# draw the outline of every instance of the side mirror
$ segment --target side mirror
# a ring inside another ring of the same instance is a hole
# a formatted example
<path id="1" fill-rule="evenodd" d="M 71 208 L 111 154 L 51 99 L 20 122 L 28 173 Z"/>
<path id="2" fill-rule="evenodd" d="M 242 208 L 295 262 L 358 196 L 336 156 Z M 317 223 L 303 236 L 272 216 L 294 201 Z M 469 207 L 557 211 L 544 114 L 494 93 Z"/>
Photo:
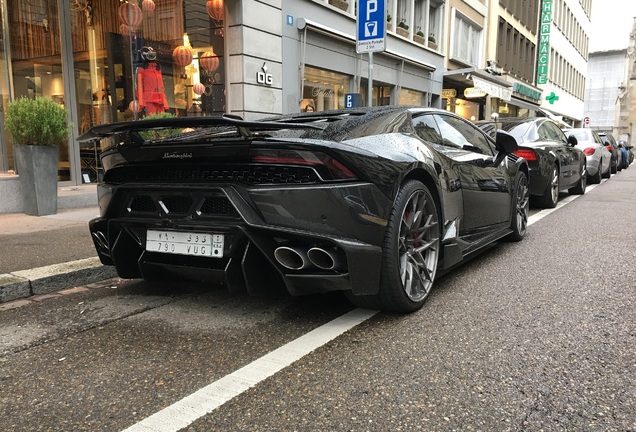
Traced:
<path id="1" fill-rule="evenodd" d="M 501 130 L 497 130 L 496 135 L 496 144 L 497 148 L 507 154 L 510 154 L 518 150 L 518 144 L 516 140 L 513 136 L 506 132 Z"/>
<path id="2" fill-rule="evenodd" d="M 577 139 L 574 135 L 569 135 L 567 139 L 568 144 L 573 145 L 571 146 L 576 146 L 578 144 L 578 140 Z"/>

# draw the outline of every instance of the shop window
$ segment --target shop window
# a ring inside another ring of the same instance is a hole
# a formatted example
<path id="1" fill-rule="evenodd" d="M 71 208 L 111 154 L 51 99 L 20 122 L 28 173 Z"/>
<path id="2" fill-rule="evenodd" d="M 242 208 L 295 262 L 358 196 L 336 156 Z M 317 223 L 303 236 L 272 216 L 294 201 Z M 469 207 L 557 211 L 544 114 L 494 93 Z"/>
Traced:
<path id="1" fill-rule="evenodd" d="M 391 105 L 391 93 L 392 87 L 384 83 L 374 81 L 372 91 L 372 106 L 382 106 Z M 368 83 L 367 79 L 362 79 L 359 91 L 362 95 L 363 106 L 368 106 Z"/>
<path id="2" fill-rule="evenodd" d="M 303 89 L 303 98 L 300 105 L 301 111 L 323 111 L 337 109 L 344 109 L 344 95 L 350 91 L 351 76 L 307 66 L 306 66 L 305 69 Z"/>
<path id="3" fill-rule="evenodd" d="M 425 106 L 425 93 L 420 92 L 412 90 L 401 88 L 398 93 L 398 99 L 397 103 L 400 105 L 421 106 Z"/>
<path id="4" fill-rule="evenodd" d="M 94 125 L 112 122 L 142 119 L 151 115 L 174 116 L 203 116 L 226 112 L 224 40 L 226 7 L 223 0 L 160 0 L 118 1 L 95 0 L 73 2 L 71 6 L 71 27 L 77 95 L 78 129 L 81 134 Z M 83 174 L 88 174 L 91 182 L 99 179 L 98 153 L 101 149 L 87 148 L 80 150 Z"/>

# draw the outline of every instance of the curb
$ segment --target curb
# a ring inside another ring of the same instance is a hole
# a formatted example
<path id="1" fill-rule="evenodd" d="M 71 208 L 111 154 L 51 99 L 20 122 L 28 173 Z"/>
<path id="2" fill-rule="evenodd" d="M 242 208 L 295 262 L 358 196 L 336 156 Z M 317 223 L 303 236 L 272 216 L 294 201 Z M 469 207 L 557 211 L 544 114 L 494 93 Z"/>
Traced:
<path id="1" fill-rule="evenodd" d="M 47 294 L 70 288 L 78 285 L 82 285 L 116 277 L 115 267 L 102 265 L 98 257 L 94 257 L 74 261 L 4 274 L 0 274 L 0 304 L 36 295 Z"/>

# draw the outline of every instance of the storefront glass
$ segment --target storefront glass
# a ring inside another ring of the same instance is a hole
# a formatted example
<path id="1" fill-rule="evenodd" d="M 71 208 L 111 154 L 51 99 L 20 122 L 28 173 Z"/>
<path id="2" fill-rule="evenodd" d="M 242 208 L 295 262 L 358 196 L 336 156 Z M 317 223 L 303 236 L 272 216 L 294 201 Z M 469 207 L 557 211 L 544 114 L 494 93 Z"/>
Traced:
<path id="1" fill-rule="evenodd" d="M 5 37 L 5 25 L 6 11 L 5 9 L 6 3 L 0 0 L 0 175 L 4 172 L 9 171 L 9 167 L 13 165 L 13 153 L 11 145 L 6 142 L 6 138 L 4 132 L 4 111 L 9 101 L 10 77 L 9 68 L 9 64 L 7 56 L 8 46 L 5 46 L 9 40 Z"/>
<path id="2" fill-rule="evenodd" d="M 391 86 L 381 82 L 373 81 L 372 96 L 372 106 L 382 106 L 391 105 Z M 368 90 L 368 82 L 366 78 L 361 80 L 360 89 L 362 96 L 363 106 L 368 106 L 367 102 Z"/>
<path id="3" fill-rule="evenodd" d="M 450 98 L 448 99 L 443 99 L 446 104 L 444 108 L 448 111 L 452 112 L 468 120 L 475 121 L 481 119 L 479 113 L 480 107 L 479 103 L 469 101 L 465 99 L 457 98 Z"/>
<path id="4" fill-rule="evenodd" d="M 151 116 L 199 116 L 225 112 L 225 93 L 224 28 L 225 8 L 223 0 L 144 0 L 123 2 L 107 0 L 82 0 L 71 2 L 72 39 L 79 133 L 83 133 L 94 125 L 111 122 L 142 119 Z M 98 155 L 101 148 L 90 147 L 80 149 L 83 177 L 95 182 L 99 177 Z"/>
<path id="5" fill-rule="evenodd" d="M 345 108 L 344 95 L 350 91 L 351 76 L 319 69 L 313 67 L 305 66 L 305 70 L 303 86 L 303 99 L 299 108 L 303 111 L 321 111 Z"/>
<path id="6" fill-rule="evenodd" d="M 500 117 L 532 117 L 535 115 L 535 111 L 527 108 L 518 107 L 512 103 L 507 102 L 498 98 L 493 97 L 491 100 L 493 112 L 498 113 Z"/>
<path id="7" fill-rule="evenodd" d="M 10 51 L 4 53 L 10 60 L 11 76 L 15 98 L 25 97 L 34 98 L 38 96 L 50 98 L 64 106 L 68 104 L 64 92 L 64 81 L 61 54 L 60 21 L 57 1 L 37 0 L 24 1 L 20 0 L 7 0 L 6 5 L 6 21 L 8 28 L 3 30 L 3 38 L 9 37 L 8 45 L 3 39 L 3 47 Z M 61 181 L 70 180 L 69 146 L 65 143 L 59 147 L 59 158 L 58 177 Z M 9 142 L 6 147 L 9 155 L 13 154 L 12 147 Z M 8 157 L 9 169 L 13 169 L 12 157 Z M 6 96 L 8 92 L 3 89 L 3 103 L 7 102 Z M 7 66 L 5 63 L 4 68 L 8 76 Z"/>
<path id="8" fill-rule="evenodd" d="M 398 105 L 425 106 L 425 95 L 424 93 L 406 89 L 401 89 L 398 93 Z"/>

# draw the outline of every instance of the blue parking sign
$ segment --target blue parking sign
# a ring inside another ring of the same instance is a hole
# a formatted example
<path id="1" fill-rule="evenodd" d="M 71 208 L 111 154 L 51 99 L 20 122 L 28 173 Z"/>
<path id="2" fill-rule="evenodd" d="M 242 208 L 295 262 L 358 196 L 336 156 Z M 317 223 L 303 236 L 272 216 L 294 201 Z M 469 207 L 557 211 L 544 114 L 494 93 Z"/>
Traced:
<path id="1" fill-rule="evenodd" d="M 385 51 L 386 19 L 386 0 L 358 0 L 357 19 L 357 40 L 356 47 L 357 53 Z"/>

